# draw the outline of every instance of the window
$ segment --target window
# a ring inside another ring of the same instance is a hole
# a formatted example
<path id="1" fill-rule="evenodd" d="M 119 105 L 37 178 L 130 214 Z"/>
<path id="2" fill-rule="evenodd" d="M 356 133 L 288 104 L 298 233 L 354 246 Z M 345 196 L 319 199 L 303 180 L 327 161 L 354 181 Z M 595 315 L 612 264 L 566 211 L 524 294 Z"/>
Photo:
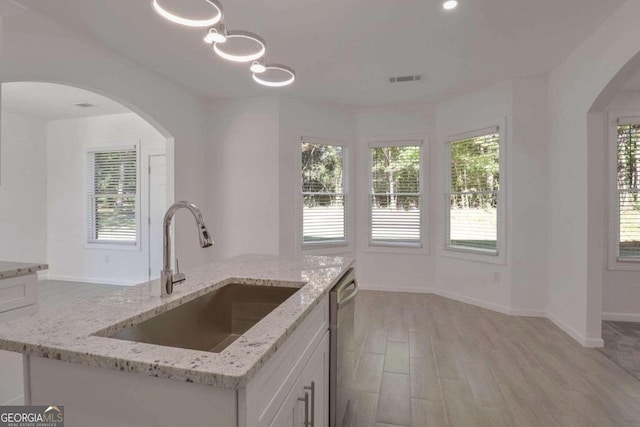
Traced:
<path id="1" fill-rule="evenodd" d="M 87 199 L 88 207 L 88 243 L 99 244 L 136 245 L 138 241 L 137 201 L 138 185 L 138 163 L 137 146 L 125 148 L 113 148 L 97 149 L 88 151 L 88 195 Z"/>
<path id="2" fill-rule="evenodd" d="M 399 143 L 384 143 L 370 145 L 370 246 L 422 246 L 421 231 L 422 186 L 421 177 L 421 141 L 408 141 Z"/>
<path id="3" fill-rule="evenodd" d="M 640 118 L 620 118 L 617 126 L 616 163 L 616 223 L 617 227 L 616 246 L 618 261 L 640 261 Z"/>
<path id="4" fill-rule="evenodd" d="M 347 245 L 346 214 L 345 164 L 346 150 L 343 146 L 309 142 L 303 139 L 301 146 L 302 170 L 303 228 L 303 245 L 307 246 L 324 244 L 339 245 Z"/>
<path id="5" fill-rule="evenodd" d="M 500 248 L 499 240 L 500 198 L 500 137 L 499 128 L 495 127 L 454 138 L 450 141 L 449 154 L 448 195 L 449 203 L 446 215 L 446 248 L 451 249 L 498 256 Z"/>

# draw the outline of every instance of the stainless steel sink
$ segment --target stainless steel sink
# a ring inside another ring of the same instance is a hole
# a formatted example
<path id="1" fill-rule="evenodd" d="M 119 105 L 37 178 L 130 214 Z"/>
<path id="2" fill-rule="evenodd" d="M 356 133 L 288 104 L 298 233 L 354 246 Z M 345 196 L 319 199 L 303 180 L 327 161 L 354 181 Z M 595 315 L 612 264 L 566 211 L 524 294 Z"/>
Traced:
<path id="1" fill-rule="evenodd" d="M 229 284 L 219 289 L 145 321 L 117 332 L 111 338 L 189 349 L 207 351 L 217 353 L 222 351 L 244 333 L 297 291 L 299 288 L 248 285 L 242 284 Z"/>

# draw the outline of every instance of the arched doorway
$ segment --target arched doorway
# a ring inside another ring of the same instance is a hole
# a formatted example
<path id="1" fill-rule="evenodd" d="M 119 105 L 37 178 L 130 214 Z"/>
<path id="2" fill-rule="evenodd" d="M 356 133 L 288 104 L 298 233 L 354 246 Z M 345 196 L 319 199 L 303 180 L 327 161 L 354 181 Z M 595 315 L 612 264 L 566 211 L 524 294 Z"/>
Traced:
<path id="1" fill-rule="evenodd" d="M 172 155 L 173 138 L 163 129 L 121 103 L 96 92 L 67 85 L 42 82 L 12 82 L 3 84 L 3 140 L 0 144 L 5 158 L 3 204 L 13 208 L 5 210 L 0 226 L 12 231 L 20 245 L 0 246 L 0 259 L 46 262 L 50 266 L 48 277 L 55 280 L 122 285 L 132 285 L 157 277 L 161 263 L 161 219 L 167 205 L 172 201 L 173 175 L 167 157 Z M 16 168 L 12 156 L 23 161 L 21 167 Z M 30 197 L 35 192 L 42 197 Z"/>

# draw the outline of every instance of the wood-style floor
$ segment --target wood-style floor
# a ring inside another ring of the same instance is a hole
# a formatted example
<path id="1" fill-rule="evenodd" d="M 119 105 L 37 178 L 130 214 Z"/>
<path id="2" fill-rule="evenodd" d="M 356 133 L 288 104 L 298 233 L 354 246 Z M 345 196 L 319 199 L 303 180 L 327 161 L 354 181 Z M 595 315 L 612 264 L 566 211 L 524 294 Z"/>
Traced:
<path id="1" fill-rule="evenodd" d="M 640 382 L 597 350 L 583 348 L 546 319 L 513 317 L 431 295 L 424 295 L 362 291 L 356 300 L 356 341 L 359 354 L 353 386 L 355 395 L 354 417 L 347 427 L 421 426 L 492 426 L 573 427 L 640 426 Z"/>

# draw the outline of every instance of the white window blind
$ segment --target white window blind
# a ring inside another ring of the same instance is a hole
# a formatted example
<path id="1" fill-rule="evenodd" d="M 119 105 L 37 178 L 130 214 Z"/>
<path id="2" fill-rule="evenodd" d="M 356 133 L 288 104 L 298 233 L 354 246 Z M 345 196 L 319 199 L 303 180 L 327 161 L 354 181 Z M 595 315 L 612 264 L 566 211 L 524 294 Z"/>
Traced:
<path id="1" fill-rule="evenodd" d="M 617 208 L 618 220 L 618 259 L 640 261 L 640 124 L 619 124 L 617 128 L 617 182 L 618 204 Z"/>
<path id="2" fill-rule="evenodd" d="M 136 212 L 137 198 L 138 155 L 136 147 L 122 149 L 109 149 L 88 151 L 88 193 L 87 197 L 88 209 L 88 243 L 102 243 L 132 245 L 137 244 L 137 216 Z"/>
<path id="3" fill-rule="evenodd" d="M 301 144 L 302 168 L 303 229 L 303 244 L 307 245 L 320 244 L 346 244 L 347 239 L 346 218 L 345 163 L 345 148 L 341 146 L 309 142 L 304 140 Z"/>
<path id="4" fill-rule="evenodd" d="M 375 245 L 396 245 L 421 246 L 421 157 L 419 144 L 409 146 L 376 146 L 370 148 L 371 173 L 370 178 L 370 244 Z"/>
<path id="5" fill-rule="evenodd" d="M 470 251 L 498 255 L 498 216 L 500 181 L 500 163 L 499 152 L 500 134 L 497 128 L 476 133 L 476 136 L 466 136 L 450 142 L 450 169 L 448 189 L 449 206 L 447 210 L 446 233 L 446 244 L 448 248 L 456 248 Z"/>

